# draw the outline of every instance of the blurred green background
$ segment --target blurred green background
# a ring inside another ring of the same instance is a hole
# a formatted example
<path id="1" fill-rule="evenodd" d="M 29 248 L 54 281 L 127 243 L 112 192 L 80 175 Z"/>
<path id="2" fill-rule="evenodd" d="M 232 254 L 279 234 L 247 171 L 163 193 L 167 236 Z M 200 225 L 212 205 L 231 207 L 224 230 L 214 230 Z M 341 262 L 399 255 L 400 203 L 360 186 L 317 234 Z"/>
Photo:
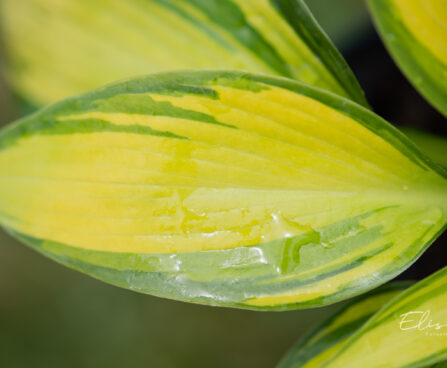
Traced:
<path id="1" fill-rule="evenodd" d="M 278 313 L 270 312 L 255 312 L 199 306 L 142 295 L 110 286 L 58 265 L 20 244 L 2 232 L 0 236 L 0 367 L 16 368 L 27 367 L 41 368 L 155 367 L 159 368 L 178 367 L 233 367 L 273 367 L 298 337 L 339 306 L 309 310 Z M 445 121 L 419 97 L 396 68 L 383 48 L 372 27 L 363 2 L 356 0 L 309 0 L 308 3 L 323 27 L 344 53 L 364 87 L 371 102 L 378 112 L 391 121 L 445 135 Z M 421 260 L 401 277 L 420 279 L 445 265 L 445 237 L 431 247 Z M 5 85 L 4 79 L 0 79 L 0 123 L 5 124 L 20 115 Z"/>

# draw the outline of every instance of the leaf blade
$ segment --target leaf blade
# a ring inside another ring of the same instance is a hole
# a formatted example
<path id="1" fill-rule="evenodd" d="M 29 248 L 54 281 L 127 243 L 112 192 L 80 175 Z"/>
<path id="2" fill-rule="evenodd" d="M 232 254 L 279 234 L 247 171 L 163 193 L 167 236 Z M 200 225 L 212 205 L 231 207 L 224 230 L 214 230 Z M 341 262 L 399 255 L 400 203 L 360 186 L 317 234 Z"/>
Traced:
<path id="1" fill-rule="evenodd" d="M 412 284 L 409 282 L 400 282 L 388 284 L 349 302 L 296 343 L 279 363 L 278 368 L 287 368 L 300 367 L 304 368 L 319 367 L 338 351 L 358 329 L 362 326 L 385 304 L 395 297 Z"/>
<path id="2" fill-rule="evenodd" d="M 426 322 L 421 329 L 411 327 L 411 323 L 417 327 L 417 321 L 411 321 L 411 318 L 405 320 L 404 314 L 429 311 L 429 316 L 434 324 L 444 324 L 447 315 L 444 307 L 447 299 L 447 290 L 446 286 L 447 274 L 447 268 L 444 268 L 433 275 L 418 283 L 395 298 L 366 323 L 330 361 L 322 366 L 327 367 L 333 367 L 342 366 L 346 367 L 355 366 L 356 359 L 361 354 L 365 357 L 364 344 L 374 344 L 379 352 L 383 351 L 389 354 L 376 354 L 374 363 L 370 362 L 366 366 L 389 365 L 396 367 L 422 367 L 438 363 L 446 359 L 447 353 L 445 342 L 445 336 L 442 336 L 442 332 L 428 327 Z M 356 353 L 350 353 L 354 349 Z M 441 332 L 438 337 L 437 332 Z M 382 337 L 378 338 L 379 333 Z"/>
<path id="3" fill-rule="evenodd" d="M 398 65 L 419 92 L 436 108 L 443 114 L 447 116 L 447 57 L 444 51 L 447 41 L 442 23 L 447 11 L 442 1 L 432 1 L 428 2 L 419 0 L 404 1 L 386 0 L 369 0 L 368 4 L 376 26 L 386 46 Z"/>
<path id="4" fill-rule="evenodd" d="M 362 91 L 346 63 L 318 26 L 303 1 L 294 0 L 249 0 L 195 0 L 191 1 L 153 0 L 110 1 L 106 4 L 99 1 L 50 1 L 8 0 L 2 2 L 2 26 L 9 59 L 9 79 L 14 87 L 38 105 L 46 104 L 76 93 L 80 93 L 116 80 L 136 75 L 173 69 L 198 68 L 232 68 L 295 78 L 345 96 L 367 105 Z M 299 22 L 312 29 L 311 33 L 295 33 Z M 285 7 L 294 12 L 290 14 L 282 11 Z M 99 19 L 95 14 L 103 14 Z"/>
<path id="5" fill-rule="evenodd" d="M 54 259 L 111 283 L 143 292 L 195 302 L 255 309 L 286 309 L 310 307 L 332 303 L 371 289 L 396 275 L 411 264 L 443 230 L 447 217 L 445 205 L 446 183 L 444 173 L 418 152 L 405 137 L 371 112 L 349 101 L 309 86 L 288 80 L 239 72 L 204 71 L 160 74 L 115 84 L 53 105 L 3 131 L 0 142 L 1 195 L 0 210 L 1 223 L 26 242 Z"/>

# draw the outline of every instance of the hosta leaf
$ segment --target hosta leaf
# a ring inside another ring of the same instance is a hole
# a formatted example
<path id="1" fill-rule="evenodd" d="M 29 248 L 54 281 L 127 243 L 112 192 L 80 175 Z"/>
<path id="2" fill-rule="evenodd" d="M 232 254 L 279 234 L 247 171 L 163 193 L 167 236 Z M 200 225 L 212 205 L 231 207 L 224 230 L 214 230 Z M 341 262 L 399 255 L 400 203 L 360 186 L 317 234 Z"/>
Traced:
<path id="1" fill-rule="evenodd" d="M 386 45 L 396 61 L 406 75 L 419 91 L 443 114 L 447 116 L 447 29 L 447 2 L 443 0 L 369 0 L 368 3 L 376 25 Z"/>
<path id="2" fill-rule="evenodd" d="M 346 304 L 339 310 L 318 326 L 302 339 L 291 349 L 278 366 L 278 368 L 318 368 L 343 346 L 348 340 L 350 336 L 354 333 L 362 326 L 385 304 L 395 297 L 411 284 L 408 282 L 399 282 L 386 285 L 371 292 L 355 299 Z"/>
<path id="3" fill-rule="evenodd" d="M 434 135 L 414 128 L 402 127 L 400 130 L 406 135 L 414 142 L 416 143 L 418 147 L 434 161 L 439 164 L 446 168 L 447 168 L 447 139 L 443 137 Z"/>
<path id="4" fill-rule="evenodd" d="M 447 359 L 447 268 L 444 269 L 431 276 L 400 294 L 376 314 L 358 331 L 354 334 L 344 346 L 321 367 L 330 368 L 341 367 L 345 368 L 356 367 L 391 367 L 395 368 L 406 367 L 425 367 L 440 361 Z"/>
<path id="5" fill-rule="evenodd" d="M 79 93 L 118 79 L 162 70 L 192 68 L 227 68 L 261 72 L 293 78 L 327 89 L 366 105 L 363 93 L 347 64 L 317 24 L 303 0 L 45 0 L 3 0 L 0 5 L 3 15 L 1 22 L 9 61 L 9 79 L 18 91 L 38 105 L 52 102 L 72 94 Z"/>
<path id="6" fill-rule="evenodd" d="M 114 284 L 155 295 L 203 303 L 262 309 L 302 308 L 332 303 L 372 288 L 395 276 L 414 261 L 445 227 L 447 216 L 447 181 L 444 173 L 433 165 L 399 132 L 371 112 L 343 98 L 291 80 L 239 72 L 204 71 L 157 74 L 116 84 L 52 105 L 4 130 L 0 137 L 0 221 L 12 232 L 43 253 L 67 265 Z"/>

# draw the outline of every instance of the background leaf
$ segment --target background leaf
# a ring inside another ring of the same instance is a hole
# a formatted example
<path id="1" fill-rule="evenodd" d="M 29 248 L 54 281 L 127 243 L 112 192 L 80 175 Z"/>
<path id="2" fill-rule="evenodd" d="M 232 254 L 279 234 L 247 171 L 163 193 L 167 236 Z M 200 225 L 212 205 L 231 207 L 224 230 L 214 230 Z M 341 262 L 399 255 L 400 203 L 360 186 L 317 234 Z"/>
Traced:
<path id="1" fill-rule="evenodd" d="M 416 143 L 418 147 L 434 161 L 447 168 L 447 140 L 443 137 L 434 135 L 421 130 L 407 127 L 401 128 L 401 129 L 412 141 Z"/>
<path id="2" fill-rule="evenodd" d="M 447 116 L 447 34 L 446 30 L 447 4 L 444 0 L 407 0 L 403 1 L 395 0 L 369 0 L 368 3 L 376 25 L 387 47 L 397 63 L 409 79 L 425 98 L 443 114 Z"/>
<path id="3" fill-rule="evenodd" d="M 395 298 L 375 315 L 342 347 L 340 351 L 322 366 L 326 368 L 339 367 L 357 367 L 361 364 L 366 367 L 376 367 L 380 366 L 397 368 L 404 367 L 423 367 L 434 364 L 447 358 L 447 338 L 446 334 L 447 322 L 447 267 L 413 286 Z M 423 313 L 428 313 L 427 319 L 422 322 L 419 327 L 414 328 L 422 319 Z M 401 324 L 406 313 L 413 313 Z"/>
<path id="4" fill-rule="evenodd" d="M 277 309 L 300 308 L 329 304 L 375 287 L 395 276 L 412 263 L 442 231 L 447 219 L 445 175 L 424 158 L 403 135 L 371 112 L 345 99 L 294 81 L 239 72 L 210 71 L 160 74 L 123 82 L 57 103 L 5 129 L 0 136 L 1 221 L 11 232 L 40 251 L 58 261 L 108 282 L 142 292 L 194 302 L 258 309 Z"/>
<path id="5" fill-rule="evenodd" d="M 384 286 L 351 301 L 346 304 L 299 341 L 287 354 L 282 360 L 277 368 L 318 368 L 343 346 L 353 334 L 362 326 L 379 310 L 388 302 L 393 298 L 411 285 L 411 282 L 396 282 Z"/>
<path id="6" fill-rule="evenodd" d="M 190 68 L 230 68 L 266 73 L 293 78 L 327 89 L 366 105 L 362 91 L 345 61 L 319 27 L 303 0 L 114 0 L 105 2 L 100 0 L 4 0 L 0 4 L 3 33 L 9 62 L 8 77 L 15 89 L 37 105 L 53 102 L 69 95 L 82 92 L 122 78 L 164 70 Z"/>

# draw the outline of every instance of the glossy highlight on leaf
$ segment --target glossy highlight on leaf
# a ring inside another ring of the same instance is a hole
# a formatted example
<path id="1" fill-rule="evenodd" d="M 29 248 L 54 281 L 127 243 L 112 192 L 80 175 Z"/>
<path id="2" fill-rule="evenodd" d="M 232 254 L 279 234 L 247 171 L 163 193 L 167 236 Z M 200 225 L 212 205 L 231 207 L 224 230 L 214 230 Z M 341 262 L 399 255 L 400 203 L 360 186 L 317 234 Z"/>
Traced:
<path id="1" fill-rule="evenodd" d="M 124 78 L 166 70 L 193 68 L 220 68 L 252 71 L 293 78 L 347 97 L 362 104 L 367 105 L 363 92 L 345 61 L 318 25 L 303 0 L 65 0 L 3 0 L 0 4 L 0 22 L 8 59 L 8 78 L 17 91 L 38 106 Z"/>
<path id="2" fill-rule="evenodd" d="M 282 360 L 277 368 L 318 368 L 340 349 L 357 330 L 362 326 L 380 309 L 393 298 L 411 285 L 411 282 L 395 282 L 376 289 L 349 302 L 299 341 L 287 354 Z"/>
<path id="3" fill-rule="evenodd" d="M 368 0 L 370 9 L 378 29 L 386 45 L 397 63 L 409 79 L 425 98 L 442 113 L 447 116 L 447 2 L 443 0 Z"/>
<path id="4" fill-rule="evenodd" d="M 447 269 L 446 267 L 400 294 L 376 314 L 359 330 L 355 333 L 331 359 L 322 364 L 320 368 L 331 368 L 340 367 L 347 368 L 363 366 L 367 368 L 384 367 L 402 368 L 407 367 L 427 367 L 447 359 L 447 338 L 446 334 L 447 326 Z M 445 366 L 444 362 L 433 367 Z"/>
<path id="5" fill-rule="evenodd" d="M 42 253 L 68 266 L 110 283 L 145 293 L 199 303 L 245 308 L 282 310 L 326 305 L 369 290 L 389 280 L 411 264 L 445 228 L 447 220 L 447 182 L 445 173 L 419 152 L 407 138 L 370 111 L 344 98 L 288 79 L 231 71 L 184 71 L 151 75 L 118 83 L 56 103 L 4 129 L 0 135 L 0 222 L 13 234 Z"/>

